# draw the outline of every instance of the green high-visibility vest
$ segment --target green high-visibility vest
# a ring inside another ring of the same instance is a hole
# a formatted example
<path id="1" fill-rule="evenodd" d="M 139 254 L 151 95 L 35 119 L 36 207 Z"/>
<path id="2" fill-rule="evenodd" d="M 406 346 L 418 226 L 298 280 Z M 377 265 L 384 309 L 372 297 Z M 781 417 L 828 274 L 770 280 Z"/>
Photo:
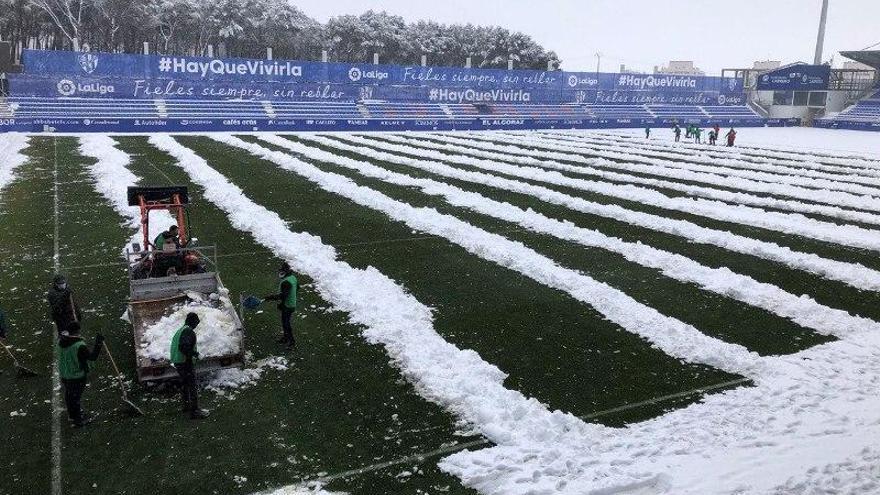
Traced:
<path id="1" fill-rule="evenodd" d="M 81 366 L 78 356 L 79 349 L 86 346 L 81 339 L 72 345 L 64 348 L 59 345 L 57 346 L 58 356 L 58 361 L 60 377 L 67 380 L 80 379 L 86 377 L 86 371 Z M 86 370 L 89 367 L 88 362 L 86 362 Z"/>
<path id="2" fill-rule="evenodd" d="M 279 285 L 279 293 L 283 292 L 282 291 L 281 286 L 284 282 L 289 282 L 292 287 L 288 297 L 284 300 L 282 302 L 287 309 L 296 309 L 297 300 L 296 299 L 297 290 L 298 286 L 298 282 L 295 276 L 292 274 L 283 279 Z"/>
<path id="3" fill-rule="evenodd" d="M 186 356 L 180 351 L 179 342 L 182 334 L 184 330 L 189 330 L 189 326 L 184 325 L 178 329 L 174 335 L 171 342 L 170 357 L 171 362 L 175 364 L 186 363 Z M 194 346 L 193 351 L 197 352 L 196 346 Z"/>

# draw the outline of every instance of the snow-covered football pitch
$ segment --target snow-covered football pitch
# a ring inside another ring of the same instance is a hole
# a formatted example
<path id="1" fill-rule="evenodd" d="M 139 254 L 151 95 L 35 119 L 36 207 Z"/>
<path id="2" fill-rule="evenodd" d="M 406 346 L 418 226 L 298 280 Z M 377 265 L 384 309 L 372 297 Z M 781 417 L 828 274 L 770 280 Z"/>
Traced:
<path id="1" fill-rule="evenodd" d="M 8 365 L 0 378 L 0 494 L 295 494 L 337 492 L 357 494 L 787 494 L 880 493 L 880 134 L 802 129 L 741 129 L 736 149 L 674 142 L 668 129 L 655 129 L 650 140 L 640 131 L 567 131 L 352 134 L 129 136 L 0 134 L 0 304 L 11 324 L 9 346 L 42 377 L 18 381 Z M 288 354 L 274 343 L 280 328 L 274 306 L 245 314 L 249 360 L 246 369 L 210 377 L 200 399 L 212 416 L 201 423 L 184 419 L 174 393 L 134 392 L 148 415 L 135 419 L 123 417 L 108 361 L 97 364 L 84 402 L 96 421 L 82 431 L 69 428 L 60 398 L 44 295 L 54 271 L 66 273 L 85 310 L 85 335 L 102 332 L 129 380 L 134 378 L 133 335 L 121 316 L 129 289 L 121 250 L 139 230 L 138 211 L 127 206 L 126 187 L 133 185 L 187 185 L 194 200 L 188 213 L 196 238 L 220 248 L 220 274 L 233 296 L 273 292 L 277 265 L 287 260 L 301 277 L 301 307 L 295 321 L 299 350 Z"/>

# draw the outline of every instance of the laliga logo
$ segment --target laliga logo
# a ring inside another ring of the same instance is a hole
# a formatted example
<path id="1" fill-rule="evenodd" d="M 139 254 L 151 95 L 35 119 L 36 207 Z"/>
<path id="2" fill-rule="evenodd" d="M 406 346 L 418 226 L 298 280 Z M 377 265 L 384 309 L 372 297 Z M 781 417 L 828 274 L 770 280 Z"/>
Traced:
<path id="1" fill-rule="evenodd" d="M 85 73 L 91 74 L 97 69 L 98 63 L 98 56 L 90 53 L 84 53 L 79 56 L 79 62 L 82 69 Z"/>
<path id="2" fill-rule="evenodd" d="M 578 77 L 574 75 L 568 77 L 568 85 L 571 87 L 576 87 L 578 84 Z"/>
<path id="3" fill-rule="evenodd" d="M 76 86 L 74 82 L 66 79 L 58 82 L 57 89 L 60 94 L 64 96 L 69 96 L 73 95 L 76 91 Z"/>
<path id="4" fill-rule="evenodd" d="M 359 68 L 355 67 L 351 68 L 348 74 L 351 81 L 355 82 L 359 81 L 362 77 L 362 72 Z"/>

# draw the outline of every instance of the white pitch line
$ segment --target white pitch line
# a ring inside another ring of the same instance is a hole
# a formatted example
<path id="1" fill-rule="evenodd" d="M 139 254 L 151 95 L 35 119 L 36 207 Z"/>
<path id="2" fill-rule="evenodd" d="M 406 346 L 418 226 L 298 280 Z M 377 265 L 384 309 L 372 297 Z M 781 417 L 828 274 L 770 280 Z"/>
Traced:
<path id="1" fill-rule="evenodd" d="M 305 477 L 300 483 L 281 487 L 266 491 L 256 493 L 251 495 L 269 495 L 275 493 L 279 490 L 301 486 L 307 486 L 313 483 L 327 484 L 337 480 L 352 478 L 365 474 L 382 470 L 395 466 L 405 464 L 420 464 L 431 458 L 453 453 L 472 448 L 488 446 L 492 443 L 485 439 L 471 441 L 439 448 L 428 452 L 424 452 L 337 473 L 323 476 L 317 474 Z M 722 389 L 735 387 L 751 382 L 749 378 L 742 378 L 712 385 L 652 398 L 634 403 L 628 403 L 612 408 L 588 414 L 580 417 L 583 421 L 588 421 L 617 413 L 625 412 L 672 400 Z"/>
<path id="2" fill-rule="evenodd" d="M 51 485 L 51 495 L 61 495 L 62 491 L 61 468 L 61 405 L 60 390 L 61 386 L 57 353 L 53 351 L 52 392 L 51 402 L 52 412 L 52 431 L 51 446 L 52 450 Z M 58 169 L 57 138 L 53 138 L 54 159 L 53 182 L 54 204 L 54 240 L 53 268 L 56 274 L 60 268 L 59 212 L 59 192 Z M 53 332 L 53 345 L 57 347 L 57 332 Z"/>

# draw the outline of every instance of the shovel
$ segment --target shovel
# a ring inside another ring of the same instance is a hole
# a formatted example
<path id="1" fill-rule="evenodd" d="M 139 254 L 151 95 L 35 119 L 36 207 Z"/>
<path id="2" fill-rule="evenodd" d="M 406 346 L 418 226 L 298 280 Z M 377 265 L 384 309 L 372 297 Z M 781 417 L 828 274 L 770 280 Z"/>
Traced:
<path id="1" fill-rule="evenodd" d="M 128 398 L 126 386 L 123 380 L 123 376 L 116 364 L 112 354 L 105 341 L 104 346 L 112 365 L 122 394 L 121 399 L 125 408 L 125 412 L 130 416 L 134 417 L 145 416 L 144 412 Z"/>
<path id="2" fill-rule="evenodd" d="M 21 365 L 13 353 L 9 349 L 6 344 L 4 340 L 0 339 L 0 346 L 2 346 L 6 352 L 13 361 L 16 369 L 18 378 L 22 378 L 35 377 L 40 375 L 33 371 L 28 368 Z"/>

